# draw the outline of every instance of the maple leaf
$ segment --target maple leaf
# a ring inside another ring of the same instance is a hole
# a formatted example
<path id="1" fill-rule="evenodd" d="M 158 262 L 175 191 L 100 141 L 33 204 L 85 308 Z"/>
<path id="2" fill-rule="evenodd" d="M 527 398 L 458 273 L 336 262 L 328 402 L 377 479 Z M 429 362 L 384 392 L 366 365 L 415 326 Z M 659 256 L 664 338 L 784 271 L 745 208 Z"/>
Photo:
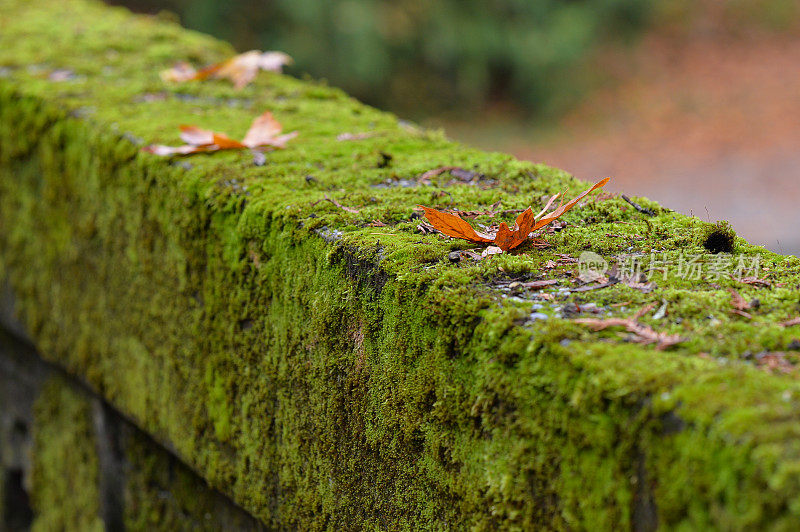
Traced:
<path id="1" fill-rule="evenodd" d="M 264 52 L 257 50 L 252 50 L 235 56 L 225 61 L 208 66 L 198 71 L 186 62 L 180 62 L 171 68 L 161 72 L 161 79 L 167 82 L 184 82 L 194 80 L 217 79 L 229 79 L 233 82 L 236 89 L 241 89 L 254 79 L 260 70 L 278 72 L 282 71 L 283 66 L 292 64 L 292 58 L 283 52 L 272 51 Z"/>
<path id="2" fill-rule="evenodd" d="M 551 197 L 542 211 L 535 216 L 530 207 L 521 213 L 516 219 L 514 224 L 511 228 L 504 222 L 500 224 L 498 229 L 494 235 L 478 232 L 467 222 L 457 215 L 448 213 L 421 205 L 429 222 L 442 233 L 448 236 L 479 243 L 490 243 L 504 251 L 508 251 L 520 245 L 527 240 L 531 232 L 543 228 L 554 221 L 575 206 L 580 200 L 593 191 L 604 186 L 611 178 L 605 178 L 567 203 L 562 205 L 547 214 L 547 211 L 560 194 L 556 194 Z"/>
<path id="3" fill-rule="evenodd" d="M 177 63 L 169 69 L 162 71 L 160 74 L 161 79 L 166 82 L 178 83 L 187 81 L 197 79 L 197 70 L 187 62 L 182 61 Z"/>
<path id="4" fill-rule="evenodd" d="M 179 155 L 186 155 L 195 153 L 234 149 L 248 149 L 255 150 L 268 147 L 273 148 L 285 148 L 288 141 L 297 136 L 297 132 L 281 135 L 282 127 L 278 121 L 273 117 L 271 112 L 267 111 L 255 119 L 242 141 L 232 139 L 223 133 L 218 133 L 192 125 L 180 125 L 180 137 L 186 144 L 182 146 L 148 145 L 142 149 L 147 152 L 162 156 Z"/>

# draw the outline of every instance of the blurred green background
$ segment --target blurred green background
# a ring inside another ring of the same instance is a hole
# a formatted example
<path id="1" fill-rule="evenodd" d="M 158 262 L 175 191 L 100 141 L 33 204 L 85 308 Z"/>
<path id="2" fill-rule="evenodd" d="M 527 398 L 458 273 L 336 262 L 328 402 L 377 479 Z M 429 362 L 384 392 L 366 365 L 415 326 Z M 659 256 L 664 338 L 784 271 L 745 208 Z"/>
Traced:
<path id="1" fill-rule="evenodd" d="M 799 12 L 797 0 L 437 0 L 228 0 L 111 0 L 136 11 L 154 14 L 164 10 L 177 14 L 183 25 L 228 40 L 239 50 L 280 50 L 288 53 L 297 61 L 289 73 L 325 79 L 367 103 L 416 119 L 451 116 L 498 106 L 530 117 L 551 118 L 561 115 L 590 90 L 613 81 L 614 73 L 597 65 L 598 55 L 609 49 L 632 48 L 643 33 L 655 27 L 694 29 L 710 11 L 732 31 L 768 25 L 776 29 L 796 24 Z"/>
<path id="2" fill-rule="evenodd" d="M 608 191 L 652 197 L 677 210 L 713 220 L 728 219 L 742 236 L 779 252 L 800 254 L 800 211 L 796 207 L 800 192 L 800 51 L 800 0 L 231 0 L 109 0 L 143 13 L 173 12 L 183 25 L 228 40 L 239 50 L 281 50 L 296 59 L 288 74 L 325 79 L 365 102 L 432 127 L 442 127 L 454 138 L 482 148 L 510 152 L 522 158 L 561 167 L 588 181 L 612 175 Z"/>
<path id="3" fill-rule="evenodd" d="M 225 2 L 210 0 L 131 0 L 119 2 L 138 11 L 154 13 L 164 9 L 178 14 L 184 25 L 228 40 L 240 50 L 273 49 L 288 52 L 297 62 L 293 74 L 307 73 L 316 78 L 323 78 L 368 103 L 413 117 L 483 108 L 501 101 L 529 114 L 555 114 L 569 106 L 588 87 L 597 81 L 598 72 L 586 66 L 593 51 L 606 44 L 628 40 L 638 34 L 648 19 L 653 3 L 645 0 L 415 0 L 236 0 Z"/>

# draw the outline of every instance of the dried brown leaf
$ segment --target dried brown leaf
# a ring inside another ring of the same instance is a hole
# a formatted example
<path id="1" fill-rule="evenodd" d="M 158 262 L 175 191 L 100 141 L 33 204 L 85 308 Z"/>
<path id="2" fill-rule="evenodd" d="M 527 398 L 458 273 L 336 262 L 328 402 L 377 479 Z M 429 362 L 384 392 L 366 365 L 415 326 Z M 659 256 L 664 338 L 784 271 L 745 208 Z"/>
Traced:
<path id="1" fill-rule="evenodd" d="M 187 144 L 195 146 L 205 146 L 214 144 L 214 131 L 203 129 L 193 125 L 181 125 L 179 128 L 181 132 L 179 137 Z"/>
<path id="2" fill-rule="evenodd" d="M 532 231 L 546 226 L 571 209 L 581 199 L 594 190 L 604 186 L 610 179 L 605 178 L 563 206 L 561 205 L 554 211 L 544 216 L 538 221 L 530 208 L 525 209 L 516 219 L 513 227 L 509 227 L 505 222 L 501 223 L 494 235 L 490 235 L 476 232 L 468 223 L 458 216 L 420 205 L 430 223 L 445 235 L 466 240 L 473 242 L 492 243 L 504 251 L 508 251 L 517 247 L 527 240 Z M 441 167 L 423 174 L 420 179 L 427 178 L 426 174 L 436 175 L 454 167 Z M 545 210 L 554 202 L 558 195 L 554 195 L 548 202 Z M 547 246 L 546 242 L 538 241 L 536 245 L 540 247 Z M 434 174 L 430 172 L 439 172 Z"/>
<path id="3" fill-rule="evenodd" d="M 458 216 L 453 214 L 447 213 L 423 206 L 419 205 L 425 211 L 425 215 L 431 225 L 445 235 L 466 240 L 473 242 L 490 243 L 494 241 L 491 236 L 481 233 L 475 231 L 470 224 Z"/>
<path id="4" fill-rule="evenodd" d="M 218 148 L 223 150 L 232 149 L 241 149 L 249 147 L 242 143 L 231 138 L 224 134 L 220 133 L 213 133 L 213 144 L 219 147 Z"/>
<path id="5" fill-rule="evenodd" d="M 611 178 L 605 178 L 594 185 L 590 188 L 571 200 L 567 204 L 560 206 L 552 212 L 542 217 L 535 225 L 532 230 L 538 229 L 545 226 L 558 218 L 570 210 L 582 199 L 587 195 L 596 189 L 604 187 Z"/>
<path id="6" fill-rule="evenodd" d="M 208 146 L 199 146 L 187 145 L 174 147 L 162 145 L 149 145 L 142 148 L 143 151 L 160 156 L 187 155 L 202 152 L 215 151 L 219 148 Z"/>
<path id="7" fill-rule="evenodd" d="M 162 71 L 160 75 L 163 81 L 168 82 L 178 83 L 193 80 L 197 74 L 197 70 L 188 63 L 186 62 L 177 62 L 172 68 Z"/>
<path id="8" fill-rule="evenodd" d="M 554 201 L 562 194 L 558 193 L 552 196 L 551 196 L 545 206 L 534 218 L 538 218 L 544 215 L 551 206 Z"/>
<path id="9" fill-rule="evenodd" d="M 297 132 L 281 135 L 282 127 L 280 123 L 274 118 L 271 112 L 267 111 L 255 119 L 242 141 L 243 145 L 251 148 L 267 146 L 278 148 L 284 148 L 288 141 L 297 136 Z"/>
<path id="10" fill-rule="evenodd" d="M 232 139 L 223 133 L 218 133 L 192 125 L 180 125 L 180 137 L 187 145 L 175 147 L 160 145 L 151 145 L 144 147 L 143 151 L 163 156 L 178 155 L 185 155 L 202 152 L 236 149 L 254 149 L 267 147 L 276 148 L 284 148 L 288 140 L 297 136 L 297 132 L 279 136 L 282 127 L 268 110 L 254 120 L 242 142 Z"/>
<path id="11" fill-rule="evenodd" d="M 170 69 L 161 72 L 161 79 L 167 82 L 184 82 L 194 80 L 217 79 L 230 79 L 234 84 L 235 88 L 240 89 L 248 84 L 254 79 L 260 70 L 281 72 L 283 67 L 292 63 L 291 57 L 284 53 L 274 51 L 264 52 L 253 50 L 235 56 L 225 61 L 208 66 L 198 71 L 185 62 L 178 63 Z"/>

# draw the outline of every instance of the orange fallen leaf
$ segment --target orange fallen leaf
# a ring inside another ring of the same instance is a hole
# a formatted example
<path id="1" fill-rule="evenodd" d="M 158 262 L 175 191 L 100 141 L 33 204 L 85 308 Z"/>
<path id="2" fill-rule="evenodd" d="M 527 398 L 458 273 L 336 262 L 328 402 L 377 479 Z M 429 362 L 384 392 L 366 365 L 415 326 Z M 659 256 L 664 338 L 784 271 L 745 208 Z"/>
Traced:
<path id="1" fill-rule="evenodd" d="M 197 79 L 197 70 L 187 62 L 183 61 L 177 63 L 169 69 L 165 70 L 160 73 L 160 76 L 163 81 L 177 83 Z"/>
<path id="2" fill-rule="evenodd" d="M 560 194 L 552 196 L 542 211 L 535 216 L 530 208 L 522 212 L 516 219 L 514 224 L 510 229 L 505 222 L 501 223 L 497 231 L 494 235 L 478 232 L 467 222 L 457 215 L 448 213 L 424 206 L 419 205 L 425 212 L 425 216 L 432 225 L 443 234 L 452 237 L 480 243 L 491 243 L 504 251 L 508 251 L 520 245 L 527 240 L 531 232 L 546 226 L 554 221 L 573 207 L 584 197 L 593 191 L 604 186 L 611 178 L 605 178 L 567 203 L 548 213 L 547 211 Z"/>
<path id="3" fill-rule="evenodd" d="M 195 153 L 233 149 L 255 149 L 268 147 L 275 148 L 285 148 L 287 142 L 297 136 L 297 132 L 281 135 L 282 125 L 273 117 L 271 112 L 267 111 L 255 119 L 242 142 L 232 139 L 223 133 L 218 133 L 191 125 L 180 125 L 180 138 L 187 144 L 182 146 L 148 145 L 142 149 L 147 152 L 162 156 L 179 155 L 186 155 Z"/>
<path id="4" fill-rule="evenodd" d="M 161 72 L 161 79 L 167 82 L 184 82 L 193 80 L 220 79 L 226 78 L 232 81 L 236 89 L 240 89 L 250 83 L 256 76 L 259 70 L 278 72 L 282 71 L 283 66 L 292 64 L 292 58 L 283 52 L 272 51 L 264 52 L 253 50 L 235 56 L 225 61 L 208 66 L 198 71 L 186 62 L 181 62 L 169 69 Z"/>
<path id="5" fill-rule="evenodd" d="M 433 227 L 448 236 L 459 238 L 474 242 L 489 243 L 494 241 L 493 236 L 486 234 L 477 232 L 470 224 L 458 216 L 440 211 L 420 205 L 425 212 L 425 216 Z"/>

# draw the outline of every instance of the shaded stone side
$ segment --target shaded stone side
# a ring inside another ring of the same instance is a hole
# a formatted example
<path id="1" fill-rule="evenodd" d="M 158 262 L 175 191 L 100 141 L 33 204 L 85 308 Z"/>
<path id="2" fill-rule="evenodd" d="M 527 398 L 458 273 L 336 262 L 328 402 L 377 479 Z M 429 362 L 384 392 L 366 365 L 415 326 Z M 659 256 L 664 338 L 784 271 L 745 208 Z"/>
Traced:
<path id="1" fill-rule="evenodd" d="M 0 477 L 4 480 L 0 489 L 0 531 L 103 530 L 223 530 L 246 531 L 266 530 L 258 522 L 221 495 L 208 488 L 206 482 L 123 418 L 100 399 L 59 371 L 44 363 L 29 346 L 0 328 Z"/>

